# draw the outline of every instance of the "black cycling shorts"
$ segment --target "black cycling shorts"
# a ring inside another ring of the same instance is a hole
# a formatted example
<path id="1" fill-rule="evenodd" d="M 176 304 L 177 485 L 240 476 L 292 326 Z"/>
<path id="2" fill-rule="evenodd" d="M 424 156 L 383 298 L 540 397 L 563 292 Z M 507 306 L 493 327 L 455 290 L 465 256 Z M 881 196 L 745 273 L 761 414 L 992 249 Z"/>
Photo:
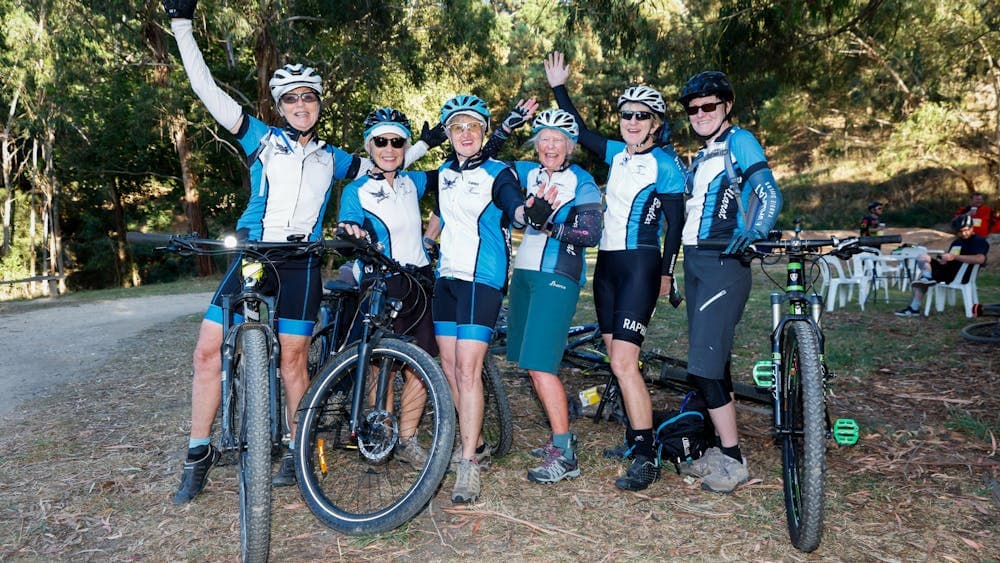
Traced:
<path id="1" fill-rule="evenodd" d="M 685 295 L 689 328 L 688 372 L 709 379 L 723 379 L 726 372 L 726 364 L 730 359 L 736 325 L 739 321 L 750 293 L 752 278 L 750 268 L 735 257 L 722 257 L 720 251 L 703 250 L 693 246 L 685 246 L 683 263 Z"/>
<path id="2" fill-rule="evenodd" d="M 661 257 L 658 249 L 645 248 L 640 249 L 598 252 L 593 281 L 593 286 L 596 316 L 602 334 L 611 334 L 613 339 L 630 342 L 638 346 L 642 345 L 648 324 L 654 311 L 659 294 L 661 274 Z"/>

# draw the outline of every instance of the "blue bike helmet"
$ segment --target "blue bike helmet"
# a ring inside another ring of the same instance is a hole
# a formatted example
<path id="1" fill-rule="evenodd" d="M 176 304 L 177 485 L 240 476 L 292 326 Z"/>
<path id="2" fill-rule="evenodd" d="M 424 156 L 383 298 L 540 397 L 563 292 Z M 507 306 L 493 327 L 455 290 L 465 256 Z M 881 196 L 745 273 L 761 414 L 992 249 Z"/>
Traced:
<path id="1" fill-rule="evenodd" d="M 490 122 L 490 112 L 485 102 L 477 96 L 469 94 L 460 94 L 446 101 L 441 110 L 440 123 L 445 124 L 455 116 L 461 114 L 468 115 L 484 122 L 485 125 L 488 129 Z"/>
<path id="2" fill-rule="evenodd" d="M 372 138 L 387 133 L 394 133 L 399 135 L 408 140 L 412 137 L 411 124 L 406 115 L 402 112 L 390 107 L 383 107 L 375 110 L 368 114 L 363 123 L 364 131 L 364 139 L 365 145 Z"/>

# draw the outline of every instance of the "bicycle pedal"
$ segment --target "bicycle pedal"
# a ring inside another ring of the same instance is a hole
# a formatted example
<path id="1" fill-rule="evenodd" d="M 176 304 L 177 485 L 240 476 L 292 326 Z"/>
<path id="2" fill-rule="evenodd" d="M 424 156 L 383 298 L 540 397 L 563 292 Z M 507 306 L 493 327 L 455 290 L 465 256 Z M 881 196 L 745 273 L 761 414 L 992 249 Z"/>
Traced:
<path id="1" fill-rule="evenodd" d="M 860 435 L 860 427 L 854 419 L 846 418 L 838 418 L 833 425 L 833 435 L 835 440 L 838 445 L 847 446 L 853 446 L 858 442 Z"/>
<path id="2" fill-rule="evenodd" d="M 763 388 L 771 388 L 774 384 L 774 375 L 773 371 L 774 367 L 773 361 L 769 360 L 762 360 L 756 362 L 753 369 L 753 378 L 756 386 Z"/>

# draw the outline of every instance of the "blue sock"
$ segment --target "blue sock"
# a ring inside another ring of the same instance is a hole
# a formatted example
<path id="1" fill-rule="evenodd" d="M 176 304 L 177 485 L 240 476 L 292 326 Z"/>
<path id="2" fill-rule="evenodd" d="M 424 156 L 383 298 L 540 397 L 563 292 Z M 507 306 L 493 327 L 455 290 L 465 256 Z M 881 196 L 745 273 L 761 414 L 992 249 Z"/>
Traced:
<path id="1" fill-rule="evenodd" d="M 910 307 L 912 310 L 919 311 L 920 305 L 921 304 L 920 300 L 913 299 L 911 302 Z"/>
<path id="2" fill-rule="evenodd" d="M 208 446 L 211 442 L 210 436 L 205 438 L 189 438 L 189 449 L 193 449 L 197 448 L 201 446 Z"/>
<path id="3" fill-rule="evenodd" d="M 572 433 L 564 433 L 562 434 L 553 434 L 552 438 L 554 446 L 564 452 L 565 457 L 569 458 L 573 458 L 573 452 L 571 446 Z"/>

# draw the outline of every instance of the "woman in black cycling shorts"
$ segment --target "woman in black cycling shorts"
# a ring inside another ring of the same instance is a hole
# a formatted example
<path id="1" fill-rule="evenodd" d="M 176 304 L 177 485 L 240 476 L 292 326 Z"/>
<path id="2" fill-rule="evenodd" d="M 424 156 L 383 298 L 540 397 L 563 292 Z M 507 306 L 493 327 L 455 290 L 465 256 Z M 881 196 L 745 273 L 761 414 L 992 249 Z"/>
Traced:
<path id="1" fill-rule="evenodd" d="M 560 108 L 574 115 L 580 126 L 579 143 L 610 166 L 605 195 L 604 223 L 594 276 L 594 296 L 598 322 L 610 356 L 611 366 L 620 386 L 629 420 L 624 446 L 606 451 L 606 456 L 634 459 L 625 475 L 615 481 L 616 487 L 627 490 L 643 490 L 659 478 L 660 470 L 653 448 L 652 404 L 639 368 L 638 358 L 647 327 L 659 296 L 668 294 L 673 284 L 673 270 L 679 246 L 683 215 L 684 167 L 671 147 L 659 147 L 666 106 L 660 93 L 651 87 L 639 85 L 628 88 L 618 97 L 619 123 L 622 141 L 609 140 L 587 129 L 571 101 L 564 85 L 570 74 L 561 52 L 554 52 L 544 61 L 546 75 Z M 663 239 L 663 254 L 659 251 L 661 235 Z M 663 218 L 666 222 L 666 233 L 663 237 Z"/>

